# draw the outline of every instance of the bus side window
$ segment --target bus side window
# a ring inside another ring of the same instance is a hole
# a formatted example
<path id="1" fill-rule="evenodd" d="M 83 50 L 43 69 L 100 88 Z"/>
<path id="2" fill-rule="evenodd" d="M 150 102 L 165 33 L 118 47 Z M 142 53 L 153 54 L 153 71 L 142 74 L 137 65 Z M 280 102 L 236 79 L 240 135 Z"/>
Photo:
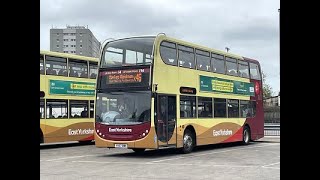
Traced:
<path id="1" fill-rule="evenodd" d="M 178 52 L 179 66 L 182 67 L 186 68 L 195 69 L 195 58 L 194 49 L 191 47 L 184 46 L 182 45 L 178 45 Z"/>
<path id="2" fill-rule="evenodd" d="M 261 78 L 258 64 L 252 63 L 250 61 L 249 65 L 250 63 L 250 78 L 252 79 L 261 80 Z"/>
<path id="3" fill-rule="evenodd" d="M 160 52 L 161 58 L 164 62 L 165 63 L 171 65 L 177 66 L 177 59 L 176 52 L 177 52 L 176 48 L 176 44 L 171 42 L 163 41 L 160 45 Z"/>

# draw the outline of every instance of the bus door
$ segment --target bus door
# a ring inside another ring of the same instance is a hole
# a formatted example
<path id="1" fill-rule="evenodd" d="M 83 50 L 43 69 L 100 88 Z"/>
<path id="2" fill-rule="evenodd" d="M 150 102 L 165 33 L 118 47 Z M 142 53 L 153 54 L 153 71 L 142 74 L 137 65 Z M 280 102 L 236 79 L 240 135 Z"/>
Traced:
<path id="1" fill-rule="evenodd" d="M 158 145 L 159 147 L 176 146 L 177 141 L 176 126 L 177 121 L 176 120 L 176 96 L 168 95 L 159 95 L 157 96 L 156 119 L 155 117 L 156 123 L 156 129 L 158 140 Z"/>

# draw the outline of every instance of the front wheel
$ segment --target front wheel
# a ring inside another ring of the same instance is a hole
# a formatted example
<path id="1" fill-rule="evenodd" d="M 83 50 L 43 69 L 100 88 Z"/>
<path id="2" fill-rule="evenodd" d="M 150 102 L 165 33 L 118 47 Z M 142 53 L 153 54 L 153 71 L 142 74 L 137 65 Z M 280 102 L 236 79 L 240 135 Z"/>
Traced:
<path id="1" fill-rule="evenodd" d="M 246 126 L 245 125 L 243 132 L 243 142 L 241 142 L 245 145 L 248 145 L 250 141 L 250 129 Z"/>
<path id="2" fill-rule="evenodd" d="M 191 131 L 187 129 L 184 134 L 183 139 L 183 149 L 182 147 L 183 153 L 188 153 L 192 152 L 193 149 L 195 145 L 195 140 L 194 135 Z"/>

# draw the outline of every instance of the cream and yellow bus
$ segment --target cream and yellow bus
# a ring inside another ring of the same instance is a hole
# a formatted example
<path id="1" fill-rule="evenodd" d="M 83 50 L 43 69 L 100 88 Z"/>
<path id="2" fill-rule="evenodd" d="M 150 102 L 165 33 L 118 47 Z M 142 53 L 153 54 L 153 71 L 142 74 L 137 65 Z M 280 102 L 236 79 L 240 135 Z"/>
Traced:
<path id="1" fill-rule="evenodd" d="M 87 142 L 93 140 L 94 122 L 94 110 L 95 90 L 96 80 L 98 69 L 98 59 L 96 58 L 82 56 L 64 53 L 45 51 L 40 51 L 40 143 L 53 143 L 71 141 Z"/>
<path id="2" fill-rule="evenodd" d="M 95 147 L 118 148 L 127 148 L 132 149 L 136 152 L 142 152 L 146 149 L 180 148 L 186 153 L 191 152 L 195 146 L 240 141 L 247 145 L 251 140 L 256 140 L 264 136 L 264 127 L 261 72 L 259 61 L 248 58 L 184 41 L 169 37 L 164 34 L 153 36 L 133 37 L 109 41 L 103 48 L 101 58 L 97 82 L 95 134 Z"/>

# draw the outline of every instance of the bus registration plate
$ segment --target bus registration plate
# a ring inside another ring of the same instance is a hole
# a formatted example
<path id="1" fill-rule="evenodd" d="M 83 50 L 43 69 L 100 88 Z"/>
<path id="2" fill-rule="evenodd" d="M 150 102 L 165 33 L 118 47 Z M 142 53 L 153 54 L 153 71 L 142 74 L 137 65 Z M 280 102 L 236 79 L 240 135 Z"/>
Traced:
<path id="1" fill-rule="evenodd" d="M 115 148 L 125 148 L 126 149 L 127 148 L 127 144 L 115 144 Z"/>

